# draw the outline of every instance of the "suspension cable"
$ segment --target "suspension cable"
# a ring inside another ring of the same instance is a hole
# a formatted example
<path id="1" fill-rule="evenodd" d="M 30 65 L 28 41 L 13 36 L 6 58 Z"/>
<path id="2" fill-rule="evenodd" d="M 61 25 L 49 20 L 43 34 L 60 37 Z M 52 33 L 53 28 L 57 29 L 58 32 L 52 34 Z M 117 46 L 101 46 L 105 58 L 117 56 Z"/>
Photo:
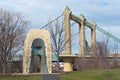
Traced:
<path id="1" fill-rule="evenodd" d="M 96 29 L 102 33 L 108 36 L 112 39 L 120 43 L 120 39 L 109 32 L 108 32 L 101 28 L 97 26 L 96 25 Z M 76 23 L 77 22 L 73 22 L 71 25 L 71 27 L 75 25 Z M 92 26 L 88 26 L 91 27 L 92 29 Z"/>
<path id="2" fill-rule="evenodd" d="M 53 20 L 47 23 L 47 24 L 40 28 L 41 29 L 45 28 L 47 26 L 55 21 L 59 18 L 63 16 L 63 14 L 62 14 Z"/>

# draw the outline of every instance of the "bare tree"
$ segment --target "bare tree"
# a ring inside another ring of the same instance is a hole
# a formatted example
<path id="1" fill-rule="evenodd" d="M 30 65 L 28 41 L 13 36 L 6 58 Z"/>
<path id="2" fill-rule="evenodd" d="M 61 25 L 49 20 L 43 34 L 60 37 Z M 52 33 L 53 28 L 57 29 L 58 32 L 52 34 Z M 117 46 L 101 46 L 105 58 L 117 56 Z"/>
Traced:
<path id="1" fill-rule="evenodd" d="M 51 39 L 52 51 L 55 55 L 57 58 L 57 66 L 56 64 L 57 68 L 56 67 L 58 73 L 59 69 L 59 57 L 60 53 L 62 53 L 64 47 L 63 43 L 64 43 L 63 31 L 64 31 L 63 27 L 63 23 L 59 23 L 61 22 L 59 20 L 55 20 L 57 21 L 53 24 L 50 24 L 50 26 L 48 26 L 48 30 L 50 31 Z"/>
<path id="2" fill-rule="evenodd" d="M 15 54 L 22 49 L 23 45 L 23 42 L 25 37 L 26 27 L 27 27 L 29 23 L 30 22 L 25 20 L 23 15 L 20 13 L 12 13 L 8 11 L 1 9 L 0 10 L 0 56 L 3 68 L 3 73 L 7 72 L 6 71 L 6 66 L 8 62 L 10 62 Z"/>
<path id="3" fill-rule="evenodd" d="M 110 63 L 109 59 L 108 61 L 108 56 L 112 54 L 111 53 L 115 52 L 116 50 L 117 52 L 118 53 L 117 49 L 118 50 L 117 44 L 115 47 L 115 44 L 112 42 L 111 41 L 109 37 L 105 37 L 103 38 L 102 39 L 102 40 L 97 42 L 96 45 L 96 51 L 97 51 L 95 56 L 92 55 L 94 54 L 88 54 L 93 56 L 92 57 L 89 61 L 89 59 L 82 58 L 84 59 L 80 58 L 76 58 L 75 63 L 76 66 L 78 70 L 93 69 L 98 69 L 96 68 L 105 69 L 109 69 L 111 64 Z"/>
<path id="4" fill-rule="evenodd" d="M 120 62 L 118 59 L 118 57 L 120 54 L 120 47 L 118 43 L 119 42 L 114 42 L 114 52 L 113 56 L 114 60 L 113 58 L 113 63 L 111 67 L 114 68 L 119 68 L 120 66 L 119 64 Z"/>
<path id="5" fill-rule="evenodd" d="M 111 39 L 109 39 L 111 38 L 106 36 L 102 38 L 102 41 L 97 42 L 96 46 L 97 48 L 96 47 L 97 51 L 97 61 L 100 61 L 96 63 L 100 65 L 97 66 L 101 67 L 100 66 L 103 68 L 107 69 L 108 71 L 108 69 L 113 67 L 115 62 L 116 67 L 117 65 L 117 60 L 115 59 L 117 55 L 115 54 L 118 54 L 119 50 L 118 45 L 119 44 Z M 109 60 L 109 57 L 110 55 L 114 57 L 113 58 L 112 60 Z"/>
<path id="6" fill-rule="evenodd" d="M 51 40 L 52 50 L 53 54 L 55 54 L 57 58 L 57 73 L 59 70 L 59 55 L 64 52 L 65 48 L 64 48 L 67 42 L 72 40 L 70 39 L 69 38 L 66 42 L 64 39 L 64 25 L 63 21 L 62 21 L 59 19 L 58 18 L 55 22 L 55 23 L 52 24 L 52 23 L 48 26 L 48 30 L 49 30 L 51 36 Z"/>
<path id="7" fill-rule="evenodd" d="M 12 61 L 11 70 L 12 73 L 22 73 L 22 56 L 23 58 L 22 54 L 20 54 L 13 57 L 19 59 L 17 60 L 13 59 Z"/>
<path id="8" fill-rule="evenodd" d="M 107 44 L 104 42 L 97 42 L 97 54 L 100 58 L 104 58 L 108 52 Z"/>
<path id="9" fill-rule="evenodd" d="M 97 41 L 96 45 L 96 49 L 97 53 L 96 54 L 97 56 L 94 62 L 95 62 L 95 68 L 109 69 L 109 68 L 108 64 L 109 66 L 108 56 L 113 50 L 111 45 L 110 42 L 110 37 L 106 36 L 102 37 L 102 40 L 101 41 Z"/>

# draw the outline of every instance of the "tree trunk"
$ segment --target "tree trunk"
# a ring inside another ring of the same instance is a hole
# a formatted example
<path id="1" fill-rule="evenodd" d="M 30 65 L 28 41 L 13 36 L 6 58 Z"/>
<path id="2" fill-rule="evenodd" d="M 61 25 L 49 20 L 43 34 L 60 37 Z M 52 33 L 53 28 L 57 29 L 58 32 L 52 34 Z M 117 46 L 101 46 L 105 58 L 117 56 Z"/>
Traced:
<path id="1" fill-rule="evenodd" d="M 59 57 L 57 57 L 57 72 L 59 72 Z"/>
<path id="2" fill-rule="evenodd" d="M 6 65 L 7 64 L 3 63 L 3 74 L 7 73 L 6 72 Z"/>

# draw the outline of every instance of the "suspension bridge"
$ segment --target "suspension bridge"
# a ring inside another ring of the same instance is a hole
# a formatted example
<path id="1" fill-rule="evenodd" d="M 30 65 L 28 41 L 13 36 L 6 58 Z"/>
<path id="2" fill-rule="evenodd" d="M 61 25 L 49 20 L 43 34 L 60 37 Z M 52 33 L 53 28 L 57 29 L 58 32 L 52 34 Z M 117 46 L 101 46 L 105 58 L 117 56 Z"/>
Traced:
<path id="1" fill-rule="evenodd" d="M 107 31 L 101 28 L 100 26 L 96 25 L 96 24 L 94 21 L 93 23 L 89 22 L 85 19 L 84 24 L 83 22 L 84 26 L 90 27 L 88 28 L 96 30 L 98 31 L 112 39 L 118 43 L 120 43 L 120 39 L 114 35 Z M 66 8 L 66 10 L 68 10 L 69 17 L 71 17 L 72 19 L 72 17 L 76 19 L 77 20 L 72 20 L 76 22 L 71 23 L 73 24 L 68 24 L 69 27 L 73 27 L 76 23 L 77 25 L 77 21 L 79 25 L 79 20 L 81 23 L 82 19 L 76 16 L 72 15 L 69 9 L 70 8 Z M 40 28 L 41 29 L 46 29 L 46 27 L 47 27 L 52 23 L 59 19 L 60 18 L 65 16 L 63 12 L 62 14 L 49 22 L 45 25 Z M 76 35 L 80 33 L 78 32 L 76 33 L 74 34 Z M 83 15 L 80 16 L 85 17 Z M 70 23 L 69 20 L 67 21 Z M 66 24 L 66 23 L 65 22 L 65 24 Z M 51 26 L 50 25 L 50 27 L 51 27 Z M 65 25 L 65 27 L 66 27 L 66 26 Z"/>
<path id="2" fill-rule="evenodd" d="M 64 63 L 64 71 L 72 71 L 72 62 L 74 59 L 75 58 L 79 56 L 80 57 L 92 58 L 92 56 L 90 55 L 85 55 L 86 53 L 86 43 L 85 30 L 85 26 L 89 28 L 90 28 L 91 32 L 91 44 L 90 53 L 93 55 L 95 55 L 97 51 L 96 50 L 96 30 L 107 36 L 112 39 L 118 43 L 120 43 L 120 39 L 109 32 L 105 30 L 100 27 L 94 22 L 90 23 L 92 22 L 87 21 L 87 19 L 83 16 L 85 15 L 82 15 L 79 17 L 76 16 L 72 14 L 72 13 L 68 7 L 66 7 L 64 11 L 64 13 L 63 13 L 59 16 L 57 17 L 53 20 L 47 23 L 47 24 L 40 28 L 40 29 L 44 29 L 50 24 L 54 22 L 58 19 L 62 17 L 64 17 L 64 37 L 66 42 L 67 40 L 66 46 L 65 44 L 65 49 L 64 54 L 59 56 L 59 57 L 63 59 Z M 71 49 L 71 41 L 67 41 L 70 39 L 71 39 L 71 27 L 75 25 L 76 24 L 78 24 L 79 28 L 79 32 L 75 33 L 78 34 L 79 34 L 79 54 L 77 56 L 72 54 Z M 113 54 L 109 54 L 108 53 L 107 58 L 114 58 L 114 55 Z M 119 58 L 120 60 L 120 55 L 118 54 L 117 53 L 116 58 Z M 70 23 L 71 19 L 73 21 L 74 21 L 71 25 Z"/>

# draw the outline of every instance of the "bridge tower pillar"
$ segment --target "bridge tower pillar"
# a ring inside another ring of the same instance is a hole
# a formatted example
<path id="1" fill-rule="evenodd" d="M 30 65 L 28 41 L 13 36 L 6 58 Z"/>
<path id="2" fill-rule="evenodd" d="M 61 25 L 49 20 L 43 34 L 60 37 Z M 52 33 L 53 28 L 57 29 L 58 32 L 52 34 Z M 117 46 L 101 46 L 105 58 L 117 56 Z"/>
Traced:
<path id="1" fill-rule="evenodd" d="M 91 23 L 94 25 L 93 28 L 92 30 L 91 28 L 91 52 L 94 56 L 96 53 L 96 23 L 95 22 Z"/>
<path id="2" fill-rule="evenodd" d="M 81 24 L 79 28 L 79 40 L 80 52 L 79 50 L 80 56 L 83 56 L 84 55 L 86 51 L 86 47 L 85 34 L 85 25 L 84 24 L 85 18 L 82 14 L 81 17 Z"/>
<path id="3" fill-rule="evenodd" d="M 71 54 L 71 34 L 70 21 L 70 10 L 67 6 L 64 11 L 64 22 L 65 36 L 65 45 L 66 43 L 65 48 L 65 54 Z"/>
<path id="4" fill-rule="evenodd" d="M 67 72 L 74 70 L 72 68 L 72 63 L 73 59 L 71 59 L 71 34 L 70 21 L 70 10 L 67 6 L 64 11 L 64 30 L 65 28 L 64 33 L 65 37 L 64 35 L 65 39 L 65 48 L 64 46 L 65 50 L 64 55 L 62 56 L 64 63 L 64 71 Z"/>

